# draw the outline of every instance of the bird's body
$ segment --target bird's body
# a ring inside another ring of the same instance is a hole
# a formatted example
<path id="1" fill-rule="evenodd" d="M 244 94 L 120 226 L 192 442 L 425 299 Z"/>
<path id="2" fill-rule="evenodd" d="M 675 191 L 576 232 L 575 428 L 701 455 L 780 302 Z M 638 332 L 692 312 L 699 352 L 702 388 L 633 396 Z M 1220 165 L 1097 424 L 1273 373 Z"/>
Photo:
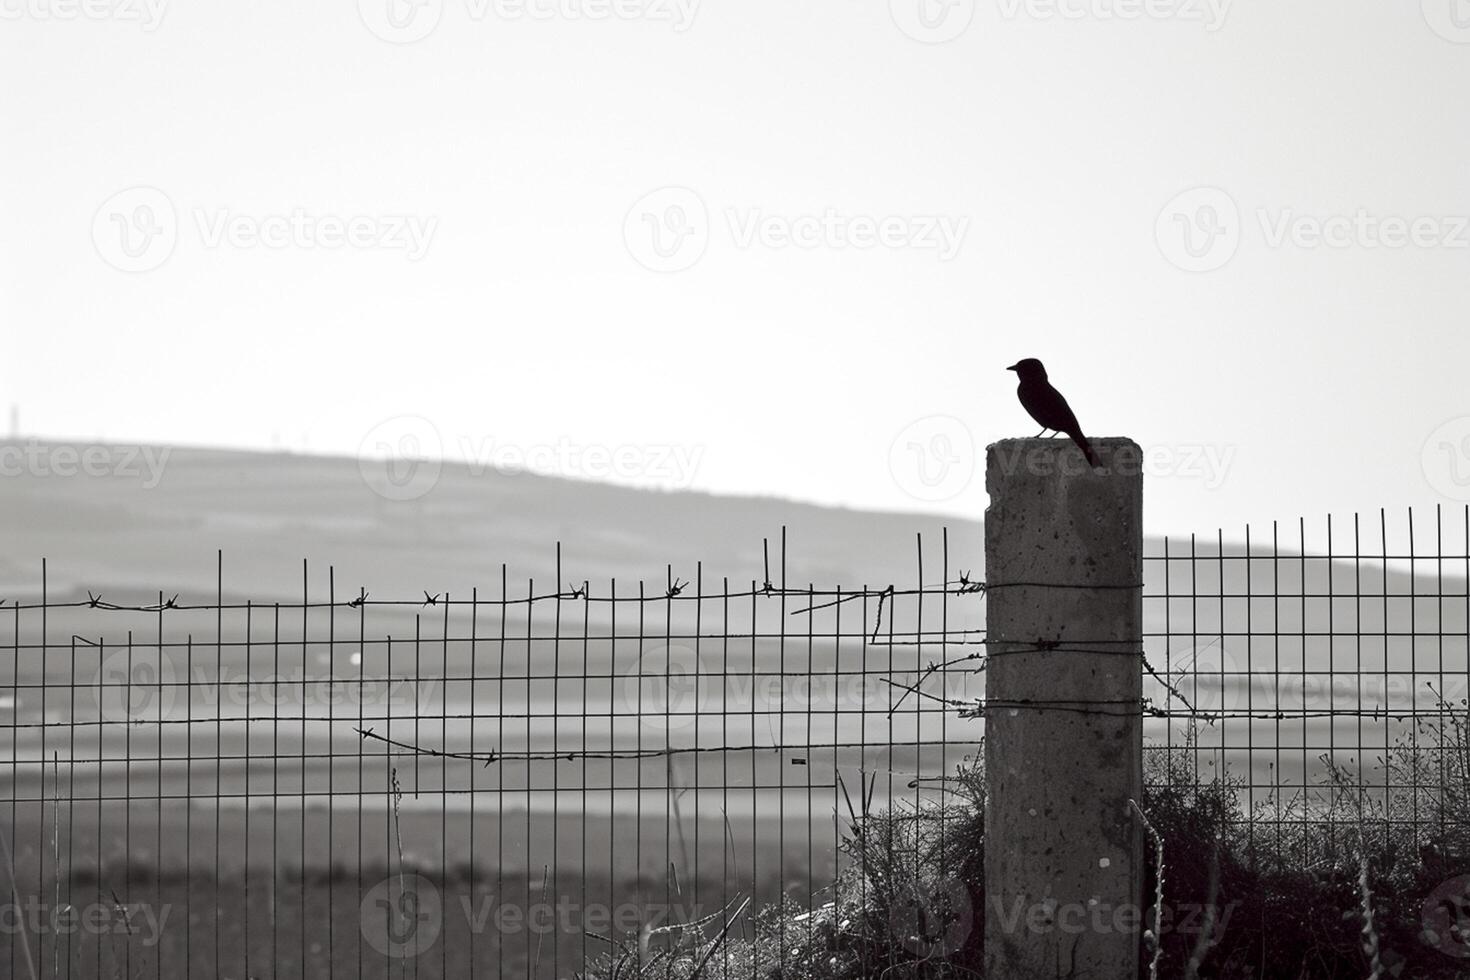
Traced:
<path id="1" fill-rule="evenodd" d="M 1050 384 L 1043 364 L 1037 359 L 1027 358 L 1007 368 L 1017 372 L 1019 379 L 1017 394 L 1022 405 L 1036 422 L 1048 430 L 1065 433 L 1077 444 L 1092 467 L 1101 467 L 1101 461 L 1084 435 L 1074 413 L 1063 396 Z"/>

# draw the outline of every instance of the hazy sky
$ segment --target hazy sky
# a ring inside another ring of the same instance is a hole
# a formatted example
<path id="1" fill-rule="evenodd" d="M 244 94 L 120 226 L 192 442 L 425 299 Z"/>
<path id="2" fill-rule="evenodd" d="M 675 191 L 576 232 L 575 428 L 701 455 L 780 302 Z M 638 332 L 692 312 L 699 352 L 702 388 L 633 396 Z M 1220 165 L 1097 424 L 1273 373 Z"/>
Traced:
<path id="1" fill-rule="evenodd" d="M 978 513 L 987 503 L 976 454 L 996 438 L 1034 434 L 1005 365 L 1040 356 L 1092 435 L 1129 435 L 1150 450 L 1149 528 L 1176 532 L 1470 498 L 1470 124 L 1470 3 L 1465 0 L 864 0 L 389 0 L 170 4 L 167 0 L 0 0 L 3 390 L 26 434 L 357 453 L 395 446 L 580 475 L 878 507 Z"/>

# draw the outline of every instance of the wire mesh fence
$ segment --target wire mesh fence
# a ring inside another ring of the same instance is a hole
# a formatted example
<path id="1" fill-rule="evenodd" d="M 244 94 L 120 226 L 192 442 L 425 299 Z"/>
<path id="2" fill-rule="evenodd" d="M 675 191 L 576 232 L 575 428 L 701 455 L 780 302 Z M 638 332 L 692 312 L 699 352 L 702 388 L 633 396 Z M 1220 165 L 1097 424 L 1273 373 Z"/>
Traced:
<path id="1" fill-rule="evenodd" d="M 663 582 L 583 582 L 558 565 L 555 581 L 500 579 L 467 595 L 375 596 L 302 564 L 299 600 L 259 602 L 229 592 L 227 561 L 198 593 L 130 595 L 52 590 L 43 566 L 35 591 L 0 608 L 0 771 L 9 789 L 0 812 L 8 922 L 0 930 L 0 961 L 14 977 L 605 976 L 621 956 L 653 961 L 692 928 L 729 938 L 703 976 L 752 976 L 755 956 L 813 956 L 811 933 L 854 891 L 881 890 L 886 863 L 970 860 L 954 851 L 982 804 L 971 776 L 984 730 L 985 590 L 977 542 L 917 541 L 912 583 L 838 587 L 786 581 L 784 532 L 752 579 L 707 581 L 701 569 L 669 569 Z M 1470 512 L 1378 521 L 1229 540 L 1152 541 L 1145 560 L 1144 714 L 1153 786 L 1231 779 L 1247 833 L 1279 841 L 1299 826 L 1371 818 L 1382 833 L 1443 841 L 1467 830 L 1465 755 L 1451 737 L 1465 709 Z M 853 832 L 868 816 L 897 813 L 882 841 Z M 898 946 L 912 945 L 915 930 L 895 906 L 886 917 Z M 917 952 L 971 941 L 951 932 Z"/>
<path id="2" fill-rule="evenodd" d="M 229 596 L 224 558 L 210 596 L 50 595 L 8 603 L 5 677 L 11 693 L 0 766 L 9 784 L 7 876 L 16 903 L 52 920 L 69 908 L 106 926 L 65 931 L 49 920 L 4 936 L 10 975 L 235 976 L 569 976 L 608 951 L 607 937 L 630 936 L 644 947 L 666 943 L 671 926 L 745 910 L 731 928 L 745 930 L 765 906 L 810 901 L 834 880 L 841 831 L 833 809 L 843 777 L 870 809 L 943 795 L 927 779 L 958 767 L 977 744 L 979 723 L 960 721 L 941 699 L 892 693 L 950 641 L 979 636 L 975 586 L 919 583 L 914 589 L 822 589 L 785 583 L 778 554 L 761 581 L 709 583 L 698 569 L 658 584 L 512 581 L 507 569 L 491 591 L 397 599 L 340 591 L 330 571 L 322 584 L 303 566 L 300 601 L 262 604 Z"/>
<path id="3" fill-rule="evenodd" d="M 1152 769 L 1154 779 L 1226 779 L 1237 792 L 1248 834 L 1279 844 L 1289 836 L 1309 847 L 1305 827 L 1371 821 L 1376 832 L 1414 846 L 1466 842 L 1470 825 L 1470 744 L 1466 727 L 1470 676 L 1466 628 L 1470 617 L 1470 511 L 1436 509 L 1431 516 L 1413 512 L 1272 528 L 1265 534 L 1248 527 L 1235 539 L 1160 541 L 1146 558 L 1145 647 L 1152 676 L 1145 679 L 1151 748 L 1172 762 Z"/>

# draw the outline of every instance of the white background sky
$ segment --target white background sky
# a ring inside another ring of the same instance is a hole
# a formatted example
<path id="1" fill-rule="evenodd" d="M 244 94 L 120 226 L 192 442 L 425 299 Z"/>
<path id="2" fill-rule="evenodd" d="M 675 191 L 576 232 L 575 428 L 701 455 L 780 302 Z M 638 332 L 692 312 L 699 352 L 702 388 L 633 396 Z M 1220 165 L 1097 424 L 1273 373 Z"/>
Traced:
<path id="1" fill-rule="evenodd" d="M 386 26 L 389 0 L 166 4 L 156 25 L 140 0 L 99 0 L 75 18 L 66 0 L 0 0 L 0 255 L 1 401 L 19 404 L 24 434 L 352 453 L 414 433 L 452 459 L 547 446 L 641 448 L 639 481 L 677 482 L 656 447 L 697 455 L 692 486 L 854 505 L 979 514 L 987 500 L 970 446 L 1032 433 L 1005 365 L 1040 356 L 1092 435 L 1128 435 L 1157 454 L 1147 497 L 1150 530 L 1184 531 L 1470 499 L 1470 156 L 1470 3 L 1460 0 L 1150 1 L 1142 17 L 1117 16 L 1142 0 L 930 0 L 616 0 L 634 18 L 597 18 L 576 0 L 526 2 L 455 0 L 394 8 L 424 38 L 408 44 Z M 409 216 L 434 225 L 422 258 L 397 248 L 211 241 L 211 224 L 227 217 L 249 227 L 298 209 L 312 220 Z M 830 210 L 845 220 L 895 217 L 919 234 L 928 215 L 966 224 L 957 252 L 822 240 L 813 248 L 738 239 L 752 210 L 784 225 Z M 1385 248 L 1381 231 L 1350 228 L 1341 246 L 1272 240 L 1285 219 L 1297 230 L 1362 212 L 1376 220 L 1428 218 L 1421 243 Z M 678 222 L 668 203 L 692 204 L 678 271 L 655 271 L 648 220 Z M 139 185 L 164 194 L 153 237 L 127 273 L 119 222 L 141 220 Z M 1224 233 L 1196 260 L 1183 250 L 1184 224 L 1209 225 L 1211 203 Z M 551 462 L 578 476 L 598 463 Z M 644 198 L 671 185 L 690 194 Z"/>

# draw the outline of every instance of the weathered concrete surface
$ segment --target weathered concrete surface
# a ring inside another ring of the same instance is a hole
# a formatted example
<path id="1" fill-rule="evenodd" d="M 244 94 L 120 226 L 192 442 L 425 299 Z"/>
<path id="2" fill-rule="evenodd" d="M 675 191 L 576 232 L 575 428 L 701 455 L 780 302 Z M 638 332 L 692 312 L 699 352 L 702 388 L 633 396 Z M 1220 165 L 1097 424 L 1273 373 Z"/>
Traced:
<path id="1" fill-rule="evenodd" d="M 991 980 L 1120 980 L 1137 976 L 1141 929 L 1142 829 L 1127 801 L 1141 798 L 1142 495 L 1141 450 L 1128 439 L 1091 439 L 1105 466 L 1094 473 L 1070 440 L 1039 438 L 1001 441 L 988 447 L 986 534 L 987 630 L 985 763 L 988 797 L 985 818 L 985 976 Z"/>

